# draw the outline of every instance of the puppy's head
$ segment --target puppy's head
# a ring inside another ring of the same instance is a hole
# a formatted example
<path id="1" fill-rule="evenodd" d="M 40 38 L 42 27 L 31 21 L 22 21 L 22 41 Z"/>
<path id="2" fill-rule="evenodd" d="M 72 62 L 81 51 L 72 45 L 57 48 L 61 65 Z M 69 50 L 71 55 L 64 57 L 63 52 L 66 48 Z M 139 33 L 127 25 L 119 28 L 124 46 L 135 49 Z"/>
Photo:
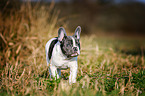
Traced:
<path id="1" fill-rule="evenodd" d="M 67 36 L 64 28 L 60 27 L 58 31 L 58 41 L 59 39 L 61 49 L 64 55 L 65 54 L 68 58 L 72 57 L 75 57 L 79 55 L 80 53 L 80 44 L 79 40 L 80 40 L 81 27 L 79 26 L 78 26 L 75 31 L 75 34 L 72 36 Z"/>

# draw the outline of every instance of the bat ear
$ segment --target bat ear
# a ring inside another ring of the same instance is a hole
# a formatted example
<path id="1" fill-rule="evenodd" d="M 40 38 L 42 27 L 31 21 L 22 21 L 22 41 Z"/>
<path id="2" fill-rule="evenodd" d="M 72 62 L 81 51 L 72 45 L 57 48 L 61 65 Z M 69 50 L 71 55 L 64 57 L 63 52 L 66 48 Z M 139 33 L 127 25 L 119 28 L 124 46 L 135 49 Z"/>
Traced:
<path id="1" fill-rule="evenodd" d="M 75 32 L 74 36 L 78 39 L 80 39 L 81 28 L 82 27 L 78 26 L 75 31 Z"/>
<path id="2" fill-rule="evenodd" d="M 62 27 L 60 27 L 58 31 L 58 40 L 61 42 L 66 35 L 65 29 Z"/>

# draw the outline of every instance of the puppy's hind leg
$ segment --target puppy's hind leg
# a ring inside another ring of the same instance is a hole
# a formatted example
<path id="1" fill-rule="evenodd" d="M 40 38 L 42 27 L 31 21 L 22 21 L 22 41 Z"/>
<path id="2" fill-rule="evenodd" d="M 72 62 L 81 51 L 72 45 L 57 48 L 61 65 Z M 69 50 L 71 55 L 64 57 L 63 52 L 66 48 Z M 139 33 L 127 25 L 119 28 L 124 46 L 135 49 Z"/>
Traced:
<path id="1" fill-rule="evenodd" d="M 60 78 L 61 76 L 61 68 L 57 68 L 57 71 Z"/>
<path id="2" fill-rule="evenodd" d="M 52 78 L 52 73 L 50 67 L 49 68 L 49 74 L 51 80 Z"/>

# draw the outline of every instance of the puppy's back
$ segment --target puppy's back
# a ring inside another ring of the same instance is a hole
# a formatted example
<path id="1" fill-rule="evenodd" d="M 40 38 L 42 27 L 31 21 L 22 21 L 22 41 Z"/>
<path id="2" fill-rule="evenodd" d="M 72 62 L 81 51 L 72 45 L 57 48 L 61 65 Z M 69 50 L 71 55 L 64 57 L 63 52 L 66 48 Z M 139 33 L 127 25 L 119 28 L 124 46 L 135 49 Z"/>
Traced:
<path id="1" fill-rule="evenodd" d="M 45 49 L 46 55 L 47 65 L 47 67 L 51 58 L 54 46 L 58 41 L 58 40 L 57 36 L 56 38 L 53 38 L 49 40 L 46 44 Z"/>

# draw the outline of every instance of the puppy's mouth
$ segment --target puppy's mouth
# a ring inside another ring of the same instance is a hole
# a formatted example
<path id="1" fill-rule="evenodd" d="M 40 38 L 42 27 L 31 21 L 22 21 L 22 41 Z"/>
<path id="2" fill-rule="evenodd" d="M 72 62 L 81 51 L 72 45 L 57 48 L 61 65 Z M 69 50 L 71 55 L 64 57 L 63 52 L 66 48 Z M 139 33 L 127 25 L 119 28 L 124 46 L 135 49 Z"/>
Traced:
<path id="1" fill-rule="evenodd" d="M 75 57 L 78 56 L 78 53 L 75 53 L 71 54 L 71 57 Z"/>

